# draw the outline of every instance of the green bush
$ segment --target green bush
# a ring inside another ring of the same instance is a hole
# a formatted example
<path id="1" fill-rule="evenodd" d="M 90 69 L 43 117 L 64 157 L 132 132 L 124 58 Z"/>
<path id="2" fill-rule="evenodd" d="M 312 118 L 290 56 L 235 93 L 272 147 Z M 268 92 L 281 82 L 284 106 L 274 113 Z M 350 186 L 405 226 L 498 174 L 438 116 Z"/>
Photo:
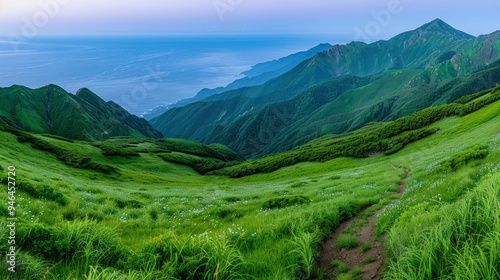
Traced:
<path id="1" fill-rule="evenodd" d="M 308 197 L 301 195 L 292 195 L 290 196 L 286 196 L 274 198 L 268 200 L 263 203 L 262 208 L 265 209 L 274 209 L 283 208 L 295 205 L 304 204 L 310 203 L 311 201 Z"/>
<path id="2" fill-rule="evenodd" d="M 229 166 L 233 165 L 235 163 L 226 162 L 214 159 L 208 159 L 181 153 L 175 152 L 171 152 L 173 153 L 168 153 L 158 154 L 159 157 L 166 161 L 186 165 L 191 167 L 198 172 L 202 174 L 205 174 L 211 171 L 223 168 Z"/>
<path id="3" fill-rule="evenodd" d="M 57 229 L 40 224 L 27 224 L 19 227 L 18 232 L 19 239 L 22 247 L 30 250 L 31 253 L 35 255 L 41 256 L 46 259 L 59 261 L 62 258 L 70 257 L 73 252 L 72 251 L 71 244 L 55 238 L 54 235 L 59 235 L 60 233 Z"/>
<path id="4" fill-rule="evenodd" d="M 113 198 L 113 200 L 118 208 L 122 209 L 126 207 L 127 206 L 127 202 L 121 199 L 117 198 Z"/>
<path id="5" fill-rule="evenodd" d="M 194 155 L 201 157 L 208 157 L 219 160 L 224 161 L 237 161 L 241 159 L 239 155 L 227 147 L 221 144 L 214 143 L 207 146 L 198 142 L 184 139 L 162 139 L 157 141 L 157 144 L 162 148 L 171 151 Z"/>
<path id="6" fill-rule="evenodd" d="M 464 151 L 454 155 L 450 158 L 440 163 L 439 171 L 456 171 L 460 167 L 465 165 L 471 161 L 480 159 L 484 159 L 489 153 L 487 145 L 482 145 L 474 147 L 464 150 Z"/>
<path id="7" fill-rule="evenodd" d="M 140 154 L 133 150 L 127 148 L 128 144 L 127 142 L 123 143 L 122 141 L 117 141 L 112 139 L 110 140 L 105 141 L 99 145 L 99 147 L 102 151 L 103 156 L 112 156 L 131 157 L 140 156 L 138 155 Z"/>
<path id="8" fill-rule="evenodd" d="M 239 197 L 231 196 L 227 197 L 224 197 L 221 199 L 227 202 L 235 202 L 242 201 L 243 199 Z"/>
<path id="9" fill-rule="evenodd" d="M 160 213 L 159 209 L 155 208 L 150 208 L 152 209 L 149 209 L 148 213 L 152 221 L 156 221 L 158 219 L 159 211 Z"/>
<path id="10" fill-rule="evenodd" d="M 18 182 L 18 186 L 19 190 L 23 191 L 34 198 L 39 198 L 48 200 L 53 201 L 63 206 L 67 205 L 68 201 L 64 195 L 54 188 L 50 186 L 41 184 L 35 186 L 28 182 Z"/>
<path id="11" fill-rule="evenodd" d="M 230 208 L 216 208 L 210 212 L 210 214 L 216 216 L 217 218 L 224 219 L 231 221 L 235 219 L 240 218 L 244 216 L 241 210 Z"/>
<path id="12" fill-rule="evenodd" d="M 293 183 L 288 187 L 293 188 L 298 188 L 303 186 L 307 184 L 304 182 L 299 182 L 301 181 Z"/>
<path id="13" fill-rule="evenodd" d="M 128 206 L 128 207 L 136 209 L 141 208 L 144 206 L 141 202 L 133 199 L 130 199 L 126 201 L 126 206 Z"/>

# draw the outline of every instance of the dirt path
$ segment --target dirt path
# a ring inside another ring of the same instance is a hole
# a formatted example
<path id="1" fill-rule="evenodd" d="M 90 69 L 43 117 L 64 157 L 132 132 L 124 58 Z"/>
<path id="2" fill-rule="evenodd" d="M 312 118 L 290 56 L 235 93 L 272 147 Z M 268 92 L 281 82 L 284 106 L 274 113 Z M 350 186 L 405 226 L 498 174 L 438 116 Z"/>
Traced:
<path id="1" fill-rule="evenodd" d="M 336 275 L 343 273 L 355 273 L 353 268 L 358 267 L 362 269 L 362 273 L 358 274 L 362 280 L 382 279 L 382 275 L 386 256 L 383 246 L 382 240 L 376 240 L 376 225 L 375 225 L 377 214 L 385 208 L 385 206 L 367 217 L 367 214 L 362 213 L 342 223 L 332 236 L 322 241 L 319 248 L 320 254 L 319 265 L 327 273 L 325 279 L 336 279 Z M 337 247 L 337 239 L 341 237 L 354 236 L 357 241 L 357 246 L 350 249 L 343 248 L 339 250 Z M 407 175 L 399 182 L 399 193 L 396 195 L 399 197 L 404 193 L 406 186 L 405 182 L 409 175 L 409 170 L 405 170 Z M 342 271 L 342 268 L 336 267 L 331 264 L 333 260 L 338 260 L 347 265 L 347 271 Z M 365 249 L 363 253 L 362 249 Z"/>

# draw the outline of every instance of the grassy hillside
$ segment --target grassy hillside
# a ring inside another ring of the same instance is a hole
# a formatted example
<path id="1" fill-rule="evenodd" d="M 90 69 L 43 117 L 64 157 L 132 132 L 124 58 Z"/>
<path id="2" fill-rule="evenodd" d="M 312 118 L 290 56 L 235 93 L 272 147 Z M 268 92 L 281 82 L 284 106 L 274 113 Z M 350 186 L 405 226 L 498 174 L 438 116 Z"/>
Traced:
<path id="1" fill-rule="evenodd" d="M 234 179 L 220 176 L 202 176 L 191 167 L 161 155 L 168 154 L 196 160 L 226 161 L 237 160 L 236 155 L 223 146 L 205 146 L 189 141 L 170 139 L 161 140 L 117 138 L 91 144 L 54 137 L 31 135 L 52 149 L 73 151 L 95 163 L 113 167 L 118 171 L 109 174 L 68 164 L 55 153 L 41 149 L 29 141 L 19 141 L 21 135 L 10 129 L 0 130 L 0 179 L 6 187 L 9 169 L 16 168 L 16 240 L 18 271 L 14 276 L 4 269 L 0 271 L 1 278 L 22 279 L 204 279 L 322 279 L 324 272 L 315 266 L 315 254 L 319 241 L 336 229 L 340 223 L 367 207 L 372 212 L 388 204 L 377 220 L 377 231 L 385 237 L 389 256 L 386 278 L 391 279 L 418 279 L 441 278 L 468 279 L 499 279 L 500 261 L 496 253 L 500 247 L 500 232 L 498 216 L 500 209 L 499 176 L 500 136 L 499 132 L 500 88 L 458 100 L 453 104 L 426 110 L 387 124 L 375 124 L 346 138 L 331 136 L 318 139 L 301 148 L 300 153 L 324 153 L 324 162 L 302 162 L 272 171 Z M 363 155 L 370 150 L 369 157 L 328 157 L 343 140 Z M 411 171 L 407 191 L 399 201 L 394 195 L 407 168 Z M 0 223 L 0 238 L 6 241 L 9 232 L 4 218 Z M 0 215 L 10 216 L 7 204 L 0 206 Z M 371 134 L 380 136 L 381 142 L 366 142 Z M 8 193 L 0 191 L 0 199 L 8 202 Z M 0 248 L 5 253 L 8 246 L 5 241 Z M 383 147 L 387 148 L 385 156 L 379 153 Z M 356 145 L 357 138 L 364 145 Z"/>
<path id="2" fill-rule="evenodd" d="M 214 171 L 213 174 L 238 177 L 265 172 L 271 172 L 280 168 L 307 161 L 324 161 L 339 157 L 365 157 L 378 154 L 392 154 L 398 151 L 408 144 L 438 132 L 440 130 L 427 126 L 443 118 L 455 115 L 462 116 L 468 114 L 496 101 L 500 100 L 500 87 L 492 89 L 483 91 L 473 96 L 478 98 L 468 102 L 468 98 L 459 99 L 454 103 L 428 108 L 413 114 L 382 125 L 376 128 L 344 137 L 329 135 L 312 141 L 291 151 L 244 162 L 238 165 Z"/>
<path id="3" fill-rule="evenodd" d="M 151 137 L 155 138 L 162 137 L 161 133 L 157 131 L 146 121 L 130 114 L 125 110 L 113 102 L 106 102 L 88 89 L 81 89 L 74 95 L 55 85 L 50 85 L 37 89 L 33 89 L 15 85 L 7 88 L 0 88 L 0 98 L 3 104 L 0 110 L 0 121 L 20 129 L 37 133 L 46 133 L 79 140 L 101 140 L 116 136 Z"/>

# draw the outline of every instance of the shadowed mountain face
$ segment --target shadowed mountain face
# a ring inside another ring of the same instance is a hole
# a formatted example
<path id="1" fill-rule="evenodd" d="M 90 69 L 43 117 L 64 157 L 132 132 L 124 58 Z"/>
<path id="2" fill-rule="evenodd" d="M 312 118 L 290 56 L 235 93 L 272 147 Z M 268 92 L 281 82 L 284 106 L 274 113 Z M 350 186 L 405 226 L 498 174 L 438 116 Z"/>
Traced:
<path id="1" fill-rule="evenodd" d="M 162 137 L 161 133 L 157 131 L 146 121 L 130 114 L 114 102 L 106 102 L 88 89 L 80 89 L 75 96 L 55 85 L 50 85 L 37 89 L 32 89 L 17 85 L 6 88 L 0 88 L 0 99 L 2 103 L 0 110 L 0 119 L 12 126 L 31 132 L 52 134 L 78 140 L 100 140 L 115 136 L 149 137 L 154 138 Z"/>
<path id="2" fill-rule="evenodd" d="M 426 107 L 446 103 L 467 94 L 493 86 L 498 82 L 498 68 L 494 62 L 500 59 L 500 32 L 474 37 L 457 30 L 438 19 L 415 30 L 403 33 L 387 41 L 380 41 L 370 44 L 355 42 L 345 45 L 337 45 L 304 61 L 289 71 L 261 85 L 236 89 L 211 96 L 199 102 L 172 109 L 151 121 L 154 127 L 169 137 L 189 138 L 207 143 L 219 142 L 228 146 L 247 157 L 259 156 L 289 149 L 326 134 L 347 132 L 373 121 L 389 120 L 412 113 Z"/>

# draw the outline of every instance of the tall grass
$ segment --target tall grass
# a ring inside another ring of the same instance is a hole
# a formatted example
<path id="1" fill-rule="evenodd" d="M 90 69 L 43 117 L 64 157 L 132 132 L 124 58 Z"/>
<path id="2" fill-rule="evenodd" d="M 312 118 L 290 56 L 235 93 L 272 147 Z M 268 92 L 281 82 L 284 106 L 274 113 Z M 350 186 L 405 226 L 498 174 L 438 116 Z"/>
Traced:
<path id="1" fill-rule="evenodd" d="M 479 184 L 477 188 L 466 194 L 463 198 L 452 204 L 441 207 L 432 213 L 413 213 L 420 217 L 419 222 L 425 221 L 425 216 L 436 222 L 428 224 L 410 222 L 393 227 L 389 233 L 389 255 L 391 261 L 385 279 L 496 279 L 500 279 L 500 187 L 500 175 L 498 173 Z"/>
<path id="2" fill-rule="evenodd" d="M 310 278 L 315 264 L 314 259 L 314 253 L 318 243 L 320 241 L 320 237 L 318 232 L 311 233 L 307 232 L 304 232 L 299 235 L 293 237 L 295 238 L 291 241 L 295 249 L 290 252 L 296 255 L 301 265 L 301 270 L 302 270 L 300 274 L 304 274 L 305 278 Z"/>
<path id="3" fill-rule="evenodd" d="M 162 271 L 165 277 L 172 277 L 176 279 L 239 279 L 244 278 L 242 273 L 243 261 L 241 254 L 228 240 L 225 236 L 216 237 L 205 235 L 201 235 L 184 238 L 178 236 L 171 232 L 167 233 L 150 241 L 136 264 L 139 268 L 146 263 L 153 264 L 157 270 Z"/>

